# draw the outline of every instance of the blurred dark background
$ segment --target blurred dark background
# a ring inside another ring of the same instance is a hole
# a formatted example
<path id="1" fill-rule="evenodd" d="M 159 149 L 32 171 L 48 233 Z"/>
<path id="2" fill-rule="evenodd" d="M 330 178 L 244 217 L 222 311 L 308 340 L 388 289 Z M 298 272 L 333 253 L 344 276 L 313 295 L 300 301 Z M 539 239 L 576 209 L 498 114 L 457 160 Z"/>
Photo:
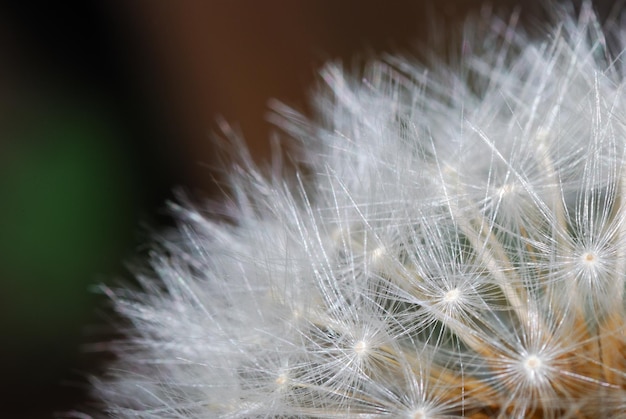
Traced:
<path id="1" fill-rule="evenodd" d="M 307 113 L 308 95 L 317 78 L 316 71 L 328 59 L 350 62 L 355 57 L 385 51 L 409 51 L 444 34 L 434 31 L 433 15 L 452 32 L 469 13 L 478 13 L 483 2 L 468 0 L 395 2 L 279 1 L 77 1 L 59 2 L 0 2 L 0 288 L 0 417 L 47 418 L 90 405 L 85 376 L 100 371 L 107 357 L 84 346 L 107 339 L 111 332 L 105 299 L 94 291 L 96 284 L 131 278 L 123 263 L 143 254 L 151 232 L 172 227 L 164 202 L 175 198 L 172 191 L 180 187 L 193 198 L 217 197 L 212 168 L 219 165 L 210 135 L 216 128 L 215 117 L 221 115 L 242 132 L 256 160 L 268 158 L 271 127 L 266 121 L 268 99 L 276 98 Z M 541 16 L 538 4 L 523 4 L 521 16 Z M 499 0 L 497 8 L 504 14 L 514 9 L 516 2 Z"/>

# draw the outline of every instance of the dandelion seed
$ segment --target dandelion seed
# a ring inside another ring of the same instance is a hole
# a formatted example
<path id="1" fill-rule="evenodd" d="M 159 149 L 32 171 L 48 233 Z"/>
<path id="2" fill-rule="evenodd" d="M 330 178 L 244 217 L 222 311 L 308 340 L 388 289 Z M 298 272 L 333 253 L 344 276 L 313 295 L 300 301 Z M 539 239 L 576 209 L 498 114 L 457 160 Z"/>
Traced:
<path id="1" fill-rule="evenodd" d="M 460 296 L 460 292 L 458 288 L 454 288 L 454 289 L 448 291 L 444 294 L 443 301 L 450 304 L 454 304 L 455 303 L 459 300 Z"/>
<path id="2" fill-rule="evenodd" d="M 592 252 L 585 252 L 582 256 L 581 258 L 583 262 L 584 263 L 589 266 L 592 267 L 597 263 L 597 255 L 596 255 Z"/>
<path id="3" fill-rule="evenodd" d="M 280 373 L 282 374 L 279 374 L 275 381 L 276 385 L 280 387 L 283 387 L 288 381 L 287 375 L 284 373 Z"/>
<path id="4" fill-rule="evenodd" d="M 354 351 L 360 359 L 368 355 L 368 345 L 366 341 L 360 340 L 354 346 Z"/>
<path id="5" fill-rule="evenodd" d="M 526 371 L 530 380 L 535 380 L 536 375 L 540 374 L 542 363 L 541 359 L 537 355 L 531 354 L 524 360 L 523 364 Z"/>
<path id="6" fill-rule="evenodd" d="M 424 409 L 418 409 L 410 414 L 409 419 L 428 419 L 429 417 L 426 413 Z"/>

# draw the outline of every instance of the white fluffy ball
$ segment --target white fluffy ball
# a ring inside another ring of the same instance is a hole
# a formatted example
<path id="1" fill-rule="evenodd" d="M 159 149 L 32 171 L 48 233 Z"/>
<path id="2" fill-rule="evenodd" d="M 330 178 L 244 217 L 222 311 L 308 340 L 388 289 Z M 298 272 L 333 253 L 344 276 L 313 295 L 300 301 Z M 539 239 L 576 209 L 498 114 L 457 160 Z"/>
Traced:
<path id="1" fill-rule="evenodd" d="M 352 77 L 336 65 L 327 66 L 321 74 L 327 85 L 317 96 L 321 123 L 311 123 L 285 108 L 283 126 L 304 143 L 306 168 L 290 180 L 262 174 L 246 159 L 231 175 L 232 222 L 216 221 L 199 210 L 181 210 L 181 231 L 151 262 L 157 277 L 142 279 L 142 291 L 110 291 L 117 310 L 128 320 L 127 338 L 116 345 L 119 360 L 95 387 L 111 417 L 206 418 L 304 417 L 308 418 L 575 417 L 599 418 L 618 417 L 626 412 L 626 299 L 626 101 L 622 56 L 610 56 L 602 30 L 587 4 L 577 18 L 562 16 L 560 24 L 538 41 L 506 26 L 479 40 L 465 40 L 475 53 L 464 54 L 458 66 L 421 66 L 409 59 L 391 57 L 369 64 L 362 78 Z"/>

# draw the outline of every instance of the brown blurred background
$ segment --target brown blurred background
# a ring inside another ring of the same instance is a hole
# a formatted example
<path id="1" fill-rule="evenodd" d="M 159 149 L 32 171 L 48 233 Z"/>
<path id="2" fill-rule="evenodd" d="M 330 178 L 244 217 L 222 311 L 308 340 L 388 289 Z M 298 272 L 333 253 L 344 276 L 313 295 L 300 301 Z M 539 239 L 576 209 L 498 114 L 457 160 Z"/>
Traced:
<path id="1" fill-rule="evenodd" d="M 415 51 L 419 56 L 419 44 L 445 44 L 445 37 L 458 30 L 464 15 L 478 12 L 483 2 L 470 0 L 406 1 L 298 1 L 189 0 L 77 1 L 59 2 L 0 2 L 0 286 L 0 417 L 47 418 L 80 407 L 90 407 L 85 375 L 99 371 L 106 357 L 85 349 L 84 344 L 101 341 L 111 334 L 105 300 L 93 290 L 95 284 L 131 279 L 122 262 L 142 256 L 151 232 L 174 225 L 163 205 L 179 186 L 196 199 L 216 194 L 211 168 L 219 167 L 210 136 L 216 129 L 215 119 L 219 114 L 241 131 L 256 160 L 268 158 L 270 126 L 266 121 L 268 100 L 274 97 L 306 113 L 309 93 L 316 80 L 316 70 L 329 59 L 348 62 L 384 51 Z M 539 2 L 500 1 L 495 8 L 505 15 L 518 5 L 525 19 L 541 19 Z M 600 5 L 606 13 L 611 1 Z"/>

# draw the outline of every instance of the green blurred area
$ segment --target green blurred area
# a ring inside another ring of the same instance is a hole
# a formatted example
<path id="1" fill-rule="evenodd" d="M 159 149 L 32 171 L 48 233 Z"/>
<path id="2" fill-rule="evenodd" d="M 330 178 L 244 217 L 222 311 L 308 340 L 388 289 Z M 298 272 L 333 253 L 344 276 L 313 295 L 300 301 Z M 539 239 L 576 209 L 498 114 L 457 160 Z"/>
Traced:
<path id="1" fill-rule="evenodd" d="M 120 150 L 118 133 L 104 111 L 70 104 L 23 110 L 3 134 L 0 157 L 0 280 L 3 288 L 0 294 L 1 355 L 3 371 L 7 371 L 14 384 L 4 391 L 11 395 L 12 388 L 32 387 L 34 391 L 45 389 L 46 383 L 61 380 L 75 364 L 83 342 L 87 340 L 85 328 L 94 318 L 97 295 L 89 289 L 119 269 L 121 260 L 129 245 L 129 234 L 133 229 L 133 176 L 127 154 Z"/>
<path id="2" fill-rule="evenodd" d="M 158 231 L 172 222 L 163 209 L 175 185 L 185 185 L 175 132 L 178 125 L 169 120 L 169 108 L 143 40 L 135 30 L 131 9 L 123 2 L 71 2 L 0 2 L 0 373 L 0 418 L 49 418 L 66 411 L 89 410 L 89 375 L 95 375 L 111 356 L 103 350 L 93 350 L 93 344 L 111 341 L 116 332 L 107 300 L 95 290 L 99 284 L 133 280 L 124 267 L 125 262 L 137 259 L 138 245 L 150 242 L 143 225 Z"/>
<path id="3" fill-rule="evenodd" d="M 69 113 L 65 115 L 46 115 L 38 119 L 21 134 L 25 139 L 15 141 L 10 160 L 5 162 L 0 170 L 0 194 L 3 198 L 0 207 L 0 250 L 3 271 L 10 277 L 20 280 L 9 282 L 8 299 L 3 307 L 24 315 L 14 319 L 19 327 L 42 327 L 41 332 L 46 333 L 55 331 L 49 325 L 54 321 L 74 317 L 76 310 L 84 308 L 71 304 L 61 306 L 59 299 L 70 299 L 83 294 L 87 278 L 79 278 L 96 267 L 105 267 L 112 259 L 117 227 L 121 221 L 122 208 L 130 198 L 128 192 L 124 190 L 124 175 L 128 176 L 128 168 L 123 155 L 112 150 L 111 131 L 92 115 L 83 116 Z M 45 315 L 45 323 L 40 315 Z"/>

